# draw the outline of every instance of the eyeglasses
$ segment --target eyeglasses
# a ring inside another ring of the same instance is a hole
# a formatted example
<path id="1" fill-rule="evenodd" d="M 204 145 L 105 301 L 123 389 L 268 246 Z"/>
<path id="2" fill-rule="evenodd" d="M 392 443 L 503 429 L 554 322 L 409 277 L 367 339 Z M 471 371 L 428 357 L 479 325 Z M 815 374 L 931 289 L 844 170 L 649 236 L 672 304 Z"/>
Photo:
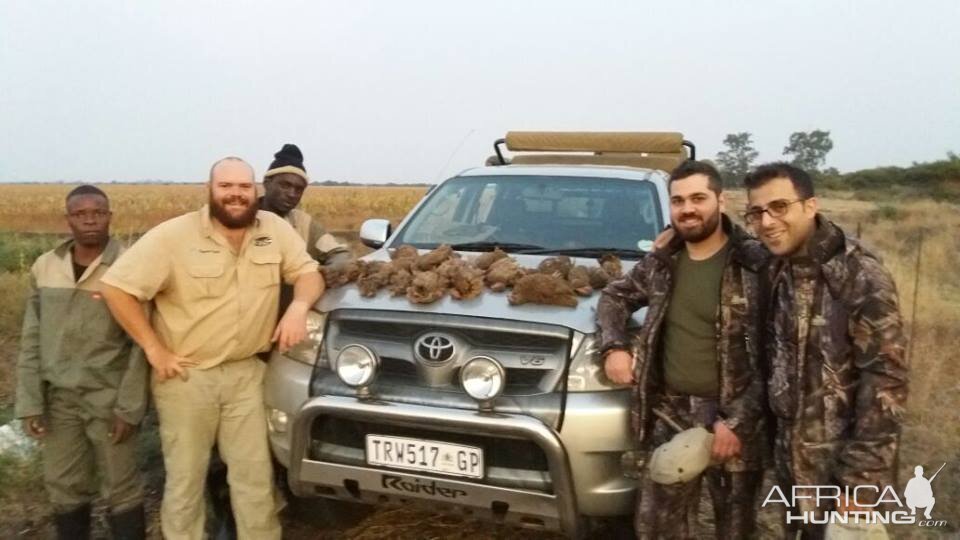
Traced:
<path id="1" fill-rule="evenodd" d="M 790 205 L 807 200 L 802 198 L 797 200 L 789 201 L 782 199 L 773 201 L 768 204 L 765 208 L 757 207 L 752 208 L 743 214 L 743 219 L 748 225 L 752 225 L 761 221 L 763 213 L 767 213 L 773 218 L 778 218 L 784 216 L 787 212 Z"/>
<path id="2" fill-rule="evenodd" d="M 111 212 L 104 210 L 86 210 L 84 211 L 79 211 L 68 213 L 68 216 L 73 219 L 87 219 L 94 218 L 92 219 L 102 220 L 108 218 Z"/>

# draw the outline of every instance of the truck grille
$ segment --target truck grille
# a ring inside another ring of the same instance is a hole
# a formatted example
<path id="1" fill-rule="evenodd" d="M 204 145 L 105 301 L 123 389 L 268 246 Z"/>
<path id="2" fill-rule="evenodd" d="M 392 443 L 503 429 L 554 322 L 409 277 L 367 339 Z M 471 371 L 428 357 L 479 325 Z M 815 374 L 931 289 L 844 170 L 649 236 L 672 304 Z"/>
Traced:
<path id="1" fill-rule="evenodd" d="M 481 348 L 496 348 L 517 349 L 533 351 L 552 352 L 556 347 L 556 337 L 552 336 L 534 335 L 505 331 L 491 331 L 479 326 L 491 323 L 485 320 L 479 320 L 474 323 L 479 327 L 459 329 L 458 332 L 469 339 L 474 346 Z M 414 321 L 407 323 L 345 318 L 340 318 L 339 322 L 341 333 L 356 337 L 365 337 L 377 339 L 387 336 L 407 339 L 412 343 L 413 338 L 425 332 L 443 328 L 435 326 L 426 327 Z M 405 314 L 403 318 L 407 318 L 412 314 Z"/>
<path id="2" fill-rule="evenodd" d="M 496 358 L 506 369 L 505 396 L 536 395 L 553 392 L 561 380 L 569 352 L 571 333 L 568 329 L 552 325 L 514 321 L 503 321 L 473 317 L 410 312 L 405 313 L 356 310 L 339 310 L 332 313 L 324 343 L 327 358 L 335 358 L 340 349 L 350 344 L 361 344 L 376 352 L 382 361 L 377 385 L 437 388 L 459 392 L 459 369 L 472 357 L 480 354 Z M 454 344 L 452 357 L 437 361 L 426 359 L 416 351 L 418 339 L 425 334 L 439 334 Z"/>

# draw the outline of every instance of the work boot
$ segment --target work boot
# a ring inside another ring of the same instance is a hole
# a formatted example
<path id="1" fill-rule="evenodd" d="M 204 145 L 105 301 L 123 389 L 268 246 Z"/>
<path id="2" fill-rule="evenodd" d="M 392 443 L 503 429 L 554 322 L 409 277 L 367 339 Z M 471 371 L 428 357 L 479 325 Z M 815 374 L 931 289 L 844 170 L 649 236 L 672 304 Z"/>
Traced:
<path id="1" fill-rule="evenodd" d="M 144 508 L 142 504 L 121 512 L 111 512 L 108 518 L 113 540 L 144 540 L 146 527 Z"/>
<path id="2" fill-rule="evenodd" d="M 91 513 L 91 508 L 90 504 L 85 504 L 71 511 L 62 513 L 55 514 L 54 518 L 57 535 L 58 540 L 88 540 L 90 537 Z"/>

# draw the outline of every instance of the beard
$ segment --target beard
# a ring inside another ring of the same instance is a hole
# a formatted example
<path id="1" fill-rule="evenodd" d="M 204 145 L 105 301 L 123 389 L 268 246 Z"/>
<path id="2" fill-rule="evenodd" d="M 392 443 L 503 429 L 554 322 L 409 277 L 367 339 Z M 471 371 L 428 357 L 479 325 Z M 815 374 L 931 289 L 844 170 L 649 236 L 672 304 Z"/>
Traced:
<path id="1" fill-rule="evenodd" d="M 678 236 L 686 242 L 693 243 L 698 243 L 710 237 L 717 229 L 720 225 L 720 212 L 718 211 L 704 218 L 701 224 L 692 228 L 679 227 L 677 223 L 673 223 L 673 228 Z"/>
<path id="2" fill-rule="evenodd" d="M 258 208 L 258 200 L 255 198 L 252 200 L 242 196 L 232 196 L 224 198 L 222 201 L 217 201 L 211 193 L 209 200 L 209 204 L 211 216 L 213 217 L 225 227 L 229 229 L 241 229 L 249 226 L 255 221 Z M 238 202 L 247 204 L 247 209 L 241 214 L 237 216 L 232 214 L 226 209 L 225 205 Z"/>

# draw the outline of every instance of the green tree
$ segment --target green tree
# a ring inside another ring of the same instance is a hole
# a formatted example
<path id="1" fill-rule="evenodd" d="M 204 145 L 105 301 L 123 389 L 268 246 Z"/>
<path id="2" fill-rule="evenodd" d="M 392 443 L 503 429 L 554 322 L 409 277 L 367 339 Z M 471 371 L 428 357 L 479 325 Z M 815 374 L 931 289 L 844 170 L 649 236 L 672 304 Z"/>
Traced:
<path id="1" fill-rule="evenodd" d="M 787 156 L 793 156 L 791 160 L 792 164 L 811 173 L 818 173 L 825 163 L 827 154 L 832 150 L 833 146 L 829 131 L 816 130 L 809 132 L 795 132 L 790 135 L 788 143 L 782 153 Z"/>
<path id="2" fill-rule="evenodd" d="M 754 148 L 751 141 L 752 135 L 746 132 L 727 134 L 723 142 L 727 149 L 718 153 L 716 157 L 717 164 L 723 175 L 729 179 L 743 179 L 758 156 L 758 152 Z"/>

